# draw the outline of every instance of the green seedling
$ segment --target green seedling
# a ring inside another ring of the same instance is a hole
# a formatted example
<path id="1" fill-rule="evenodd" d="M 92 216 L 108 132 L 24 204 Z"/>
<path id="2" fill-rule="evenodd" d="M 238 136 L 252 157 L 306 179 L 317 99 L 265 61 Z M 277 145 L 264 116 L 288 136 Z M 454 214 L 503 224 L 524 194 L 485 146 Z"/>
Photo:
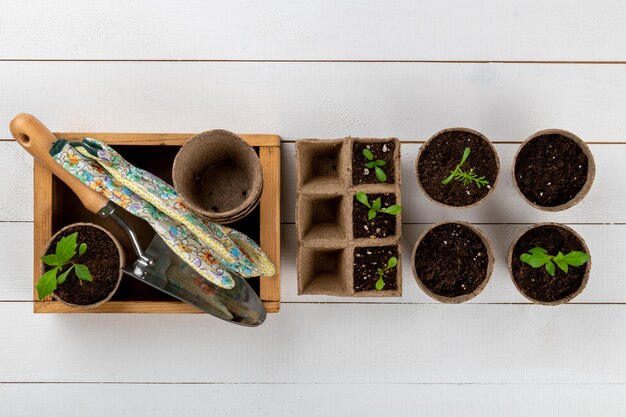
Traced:
<path id="1" fill-rule="evenodd" d="M 379 182 L 384 183 L 387 179 L 386 173 L 384 171 L 381 167 L 385 166 L 386 162 L 384 160 L 374 159 L 375 158 L 372 152 L 368 149 L 364 148 L 362 152 L 364 156 L 369 162 L 365 163 L 364 166 L 369 169 L 375 168 L 375 175 Z"/>
<path id="2" fill-rule="evenodd" d="M 453 180 L 461 181 L 463 185 L 467 185 L 471 183 L 475 184 L 479 188 L 489 184 L 489 183 L 484 176 L 478 176 L 473 170 L 473 168 L 466 172 L 461 169 L 462 165 L 466 162 L 470 154 L 471 150 L 468 146 L 467 148 L 465 148 L 460 162 L 447 178 L 442 181 L 442 184 L 447 185 Z"/>
<path id="3" fill-rule="evenodd" d="M 397 263 L 397 259 L 396 257 L 392 257 L 388 260 L 386 268 L 378 268 L 377 271 L 379 278 L 375 285 L 375 287 L 376 291 L 380 291 L 384 288 L 385 284 L 384 280 L 383 278 L 385 273 L 395 267 L 396 267 Z"/>
<path id="4" fill-rule="evenodd" d="M 396 204 L 386 208 L 381 208 L 382 204 L 380 197 L 373 201 L 372 204 L 369 203 L 367 195 L 363 192 L 356 192 L 356 199 L 367 207 L 369 208 L 368 216 L 368 220 L 372 220 L 376 217 L 378 213 L 383 213 L 395 216 L 401 212 L 401 206 Z"/>
<path id="5" fill-rule="evenodd" d="M 86 265 L 73 262 L 72 259 L 78 254 L 77 259 L 86 253 L 87 247 L 86 243 L 77 244 L 77 239 L 78 231 L 68 236 L 63 237 L 56 245 L 55 254 L 44 255 L 41 258 L 45 265 L 55 267 L 42 275 L 36 286 L 38 294 L 40 300 L 51 294 L 57 289 L 57 285 L 63 284 L 67 278 L 70 271 L 74 270 L 76 275 L 80 280 L 92 282 L 92 275 Z M 65 271 L 62 270 L 71 264 Z"/>
<path id="6" fill-rule="evenodd" d="M 545 265 L 546 270 L 550 276 L 554 276 L 556 271 L 555 268 L 555 264 L 563 271 L 567 273 L 570 266 L 578 267 L 586 263 L 590 259 L 590 255 L 580 251 L 572 251 L 565 255 L 560 250 L 556 256 L 549 255 L 546 249 L 539 247 L 535 247 L 520 256 L 520 260 L 534 268 L 539 268 Z"/>

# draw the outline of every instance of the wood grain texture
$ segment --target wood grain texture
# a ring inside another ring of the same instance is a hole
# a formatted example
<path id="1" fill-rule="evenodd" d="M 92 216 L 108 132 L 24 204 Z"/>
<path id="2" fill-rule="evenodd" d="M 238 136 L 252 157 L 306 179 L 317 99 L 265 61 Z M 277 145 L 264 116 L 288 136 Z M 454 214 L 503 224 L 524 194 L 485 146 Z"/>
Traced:
<path id="1" fill-rule="evenodd" d="M 74 308 L 63 304 L 57 301 L 35 301 L 33 304 L 33 313 L 74 313 L 81 314 L 85 313 L 89 314 L 94 313 L 123 313 L 146 314 L 200 314 L 202 311 L 186 303 L 175 301 L 167 301 L 163 302 L 155 301 L 109 301 L 95 308 L 87 309 Z M 275 313 L 279 311 L 280 307 L 280 301 L 262 301 L 268 313 Z"/>
<path id="2" fill-rule="evenodd" d="M 626 142 L 621 116 L 626 113 L 626 72 L 623 65 L 558 65 L 379 63 L 310 63 L 96 62 L 3 62 L 0 66 L 0 138 L 9 138 L 8 122 L 18 111 L 27 111 L 37 116 L 54 131 L 95 132 L 196 132 L 219 127 L 231 131 L 279 134 L 285 140 L 313 137 L 327 138 L 348 136 L 375 137 L 395 136 L 410 141 L 423 140 L 443 128 L 461 126 L 474 128 L 495 141 L 520 141 L 538 130 L 555 127 L 572 131 L 588 142 Z"/>
<path id="3" fill-rule="evenodd" d="M 274 263 L 277 273 L 273 276 L 262 276 L 260 280 L 261 293 L 264 301 L 279 301 L 281 294 L 280 284 L 281 266 L 281 225 L 280 221 L 281 187 L 281 155 L 280 148 L 274 147 L 261 147 L 259 152 L 264 178 L 263 189 L 260 201 L 261 219 L 265 220 L 260 223 L 260 245 L 269 258 Z"/>
<path id="4" fill-rule="evenodd" d="M 32 315 L 30 303 L 0 303 L 0 333 L 7 342 L 0 344 L 0 379 L 4 382 L 34 381 L 45 382 L 131 382 L 248 383 L 367 384 L 383 382 L 389 384 L 421 383 L 530 384 L 618 384 L 626 382 L 626 363 L 623 359 L 626 342 L 626 309 L 619 305 L 567 305 L 553 308 L 527 305 L 458 305 L 314 304 L 281 304 L 281 314 L 271 314 L 262 326 L 252 329 L 237 327 L 204 315 L 114 315 L 104 314 Z M 216 352 L 228 352 L 230 360 L 209 360 L 192 352 L 205 352 L 209 348 Z M 46 351 L 55 352 L 54 360 L 43 354 L 41 344 L 33 342 L 32 334 L 45 343 Z M 394 353 L 380 355 L 391 346 Z"/>
<path id="5" fill-rule="evenodd" d="M 80 133 L 72 132 L 54 132 L 55 137 L 71 140 L 80 140 L 87 137 L 106 142 L 111 145 L 130 145 L 137 144 L 154 146 L 159 145 L 182 146 L 186 141 L 198 133 L 153 133 L 149 135 L 142 133 L 108 133 L 84 132 Z M 268 134 L 238 134 L 251 146 L 256 146 L 279 147 L 281 142 L 280 136 Z"/>
<path id="6" fill-rule="evenodd" d="M 263 4 L 252 0 L 238 0 L 226 2 L 193 0 L 180 4 L 167 1 L 138 1 L 121 6 L 102 0 L 86 3 L 75 0 L 56 1 L 52 4 L 31 0 L 5 3 L 0 23 L 1 33 L 0 58 L 7 59 L 249 59 L 270 60 L 274 59 L 403 60 L 567 60 L 624 60 L 623 4 L 618 0 L 603 1 L 599 4 L 582 0 L 482 1 L 478 3 L 456 0 L 424 3 L 407 0 L 390 2 L 382 0 L 363 1 L 331 1 L 281 0 Z"/>
<path id="7" fill-rule="evenodd" d="M 0 384 L 0 400 L 6 410 L 19 410 L 21 415 L 38 415 L 41 409 L 38 402 L 46 403 L 46 417 L 66 417 L 69 409 L 77 415 L 88 415 L 92 417 L 135 417 L 139 415 L 156 415 L 164 417 L 196 416 L 217 415 L 228 417 L 254 416 L 259 417 L 316 417 L 321 415 L 351 417 L 377 417 L 384 415 L 399 417 L 413 417 L 417 414 L 438 417 L 479 417 L 492 416 L 525 417 L 545 414 L 554 417 L 613 417 L 621 415 L 626 406 L 625 386 L 602 384 L 556 384 L 552 385 L 538 384 L 489 385 L 481 384 L 458 385 L 418 384 L 238 384 L 234 383 L 205 385 L 183 384 L 144 385 L 130 384 L 23 384 Z"/>

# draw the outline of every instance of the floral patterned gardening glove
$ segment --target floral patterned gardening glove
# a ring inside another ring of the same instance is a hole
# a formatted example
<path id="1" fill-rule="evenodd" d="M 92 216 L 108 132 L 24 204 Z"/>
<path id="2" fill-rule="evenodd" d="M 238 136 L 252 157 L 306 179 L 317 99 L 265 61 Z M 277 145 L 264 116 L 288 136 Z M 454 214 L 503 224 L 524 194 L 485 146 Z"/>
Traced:
<path id="1" fill-rule="evenodd" d="M 94 139 L 86 138 L 79 142 L 71 142 L 61 139 L 56 142 L 50 152 L 55 161 L 86 185 L 103 195 L 132 214 L 147 221 L 170 248 L 201 276 L 218 286 L 227 289 L 231 288 L 236 284 L 229 272 L 238 274 L 245 278 L 262 275 L 271 276 L 275 274 L 275 267 L 257 244 L 246 235 L 233 229 L 210 222 L 204 223 L 185 207 L 181 198 L 173 187 L 151 173 L 131 165 L 109 146 Z"/>

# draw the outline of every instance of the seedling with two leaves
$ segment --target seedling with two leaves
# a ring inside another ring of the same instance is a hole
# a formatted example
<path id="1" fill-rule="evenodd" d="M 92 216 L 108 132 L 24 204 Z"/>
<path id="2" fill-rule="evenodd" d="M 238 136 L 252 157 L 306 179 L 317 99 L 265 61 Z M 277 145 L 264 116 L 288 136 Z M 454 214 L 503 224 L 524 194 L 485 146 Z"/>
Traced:
<path id="1" fill-rule="evenodd" d="M 398 261 L 396 257 L 391 257 L 388 261 L 386 266 L 383 268 L 378 268 L 377 271 L 379 278 L 376 283 L 375 286 L 376 291 L 380 291 L 384 288 L 385 284 L 384 279 L 384 274 L 388 271 L 396 267 Z"/>
<path id="2" fill-rule="evenodd" d="M 546 270 L 550 276 L 555 276 L 556 271 L 555 264 L 563 271 L 567 273 L 570 266 L 578 267 L 585 264 L 590 258 L 591 256 L 581 251 L 572 251 L 565 255 L 560 250 L 556 256 L 548 255 L 548 251 L 541 247 L 535 247 L 520 256 L 520 260 L 534 268 L 539 268 L 545 265 Z"/>
<path id="3" fill-rule="evenodd" d="M 372 220 L 376 217 L 378 213 L 383 213 L 395 216 L 401 212 L 401 206 L 396 204 L 382 209 L 382 203 L 380 197 L 375 200 L 370 204 L 367 195 L 363 192 L 356 192 L 356 199 L 367 207 L 369 208 L 368 215 L 368 220 Z"/>
<path id="4" fill-rule="evenodd" d="M 369 169 L 375 169 L 375 175 L 379 182 L 384 183 L 387 179 L 386 173 L 384 171 L 381 167 L 385 166 L 386 162 L 383 160 L 376 159 L 372 152 L 368 149 L 364 148 L 362 152 L 364 156 L 369 162 L 365 163 L 364 166 Z"/>
<path id="5" fill-rule="evenodd" d="M 54 268 L 43 274 L 36 286 L 39 298 L 42 299 L 54 292 L 57 288 L 57 285 L 63 284 L 72 270 L 81 281 L 92 281 L 92 276 L 89 269 L 86 265 L 73 262 L 72 259 L 78 254 L 77 259 L 86 253 L 87 247 L 86 243 L 77 244 L 78 231 L 68 236 L 63 237 L 56 245 L 55 253 L 41 256 L 43 263 Z M 63 271 L 70 264 L 72 265 Z"/>
<path id="6" fill-rule="evenodd" d="M 450 174 L 449 176 L 442 181 L 442 184 L 447 185 L 453 180 L 460 181 L 464 184 L 462 185 L 475 184 L 478 189 L 489 184 L 488 180 L 483 176 L 479 176 L 474 172 L 472 167 L 468 172 L 462 170 L 461 168 L 468 158 L 470 154 L 471 150 L 469 147 L 465 147 L 461 160 L 454 170 Z"/>

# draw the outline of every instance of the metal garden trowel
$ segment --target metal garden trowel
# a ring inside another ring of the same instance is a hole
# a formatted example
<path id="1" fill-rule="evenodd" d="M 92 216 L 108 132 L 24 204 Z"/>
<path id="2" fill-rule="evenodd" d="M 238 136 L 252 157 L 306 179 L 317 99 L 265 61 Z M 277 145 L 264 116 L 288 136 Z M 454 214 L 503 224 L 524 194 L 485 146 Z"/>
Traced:
<path id="1" fill-rule="evenodd" d="M 217 285 L 201 275 L 170 248 L 157 233 L 146 251 L 142 250 L 135 233 L 116 211 L 121 209 L 106 197 L 87 186 L 56 162 L 51 155 L 50 151 L 57 139 L 41 122 L 32 115 L 20 114 L 11 121 L 10 130 L 16 141 L 42 165 L 70 187 L 88 210 L 103 217 L 111 217 L 129 236 L 138 258 L 131 267 L 123 269 L 125 273 L 201 310 L 221 319 L 244 326 L 258 326 L 266 319 L 266 311 L 261 300 L 247 282 L 235 272 L 228 271 L 229 281 L 228 288 Z"/>

